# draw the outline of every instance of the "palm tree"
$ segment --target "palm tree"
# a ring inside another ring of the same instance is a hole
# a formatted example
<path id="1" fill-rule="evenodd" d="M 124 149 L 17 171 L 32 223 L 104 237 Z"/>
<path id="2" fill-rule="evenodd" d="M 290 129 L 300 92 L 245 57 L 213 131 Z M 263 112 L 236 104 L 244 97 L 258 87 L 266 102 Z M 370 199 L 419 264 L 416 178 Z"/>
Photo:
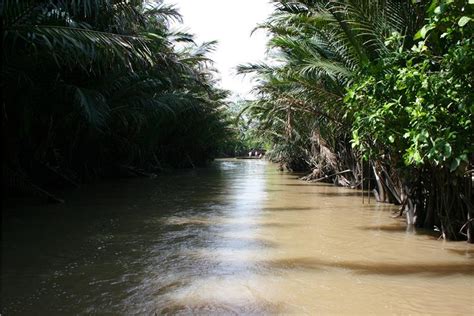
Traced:
<path id="1" fill-rule="evenodd" d="M 180 16 L 173 6 L 166 5 L 161 1 L 128 0 L 42 1 L 5 0 L 2 9 L 4 35 L 3 40 L 2 79 L 5 95 L 2 119 L 4 152 L 10 153 L 5 162 L 7 166 L 36 181 L 39 177 L 38 170 L 47 168 L 65 178 L 78 180 L 98 175 L 113 167 L 112 173 L 119 166 L 154 170 L 170 163 L 182 166 L 195 164 L 209 159 L 226 136 L 227 123 L 224 104 L 228 93 L 217 88 L 213 76 L 212 61 L 206 56 L 216 43 L 212 42 L 197 45 L 190 34 L 170 31 L 169 20 L 180 20 Z M 184 49 L 176 48 L 178 41 Z"/>
<path id="2" fill-rule="evenodd" d="M 417 7 L 406 1 L 386 0 L 371 1 L 361 0 L 335 1 L 331 0 L 314 0 L 286 1 L 274 1 L 275 11 L 267 21 L 257 27 L 266 30 L 271 36 L 268 45 L 271 62 L 267 64 L 254 64 L 240 66 L 238 70 L 242 74 L 252 73 L 256 75 L 256 90 L 259 94 L 259 101 L 252 106 L 254 113 L 262 118 L 262 130 L 271 128 L 263 133 L 280 135 L 286 132 L 287 136 L 275 138 L 275 146 L 281 148 L 295 148 L 290 145 L 296 142 L 302 145 L 299 151 L 308 165 L 318 170 L 320 176 L 351 168 L 353 174 L 335 177 L 336 181 L 343 185 L 355 184 L 360 172 L 359 153 L 354 152 L 350 147 L 351 131 L 350 117 L 347 117 L 343 102 L 346 89 L 351 83 L 354 75 L 386 53 L 385 39 L 394 32 L 402 34 L 414 34 L 421 21 L 416 13 Z"/>

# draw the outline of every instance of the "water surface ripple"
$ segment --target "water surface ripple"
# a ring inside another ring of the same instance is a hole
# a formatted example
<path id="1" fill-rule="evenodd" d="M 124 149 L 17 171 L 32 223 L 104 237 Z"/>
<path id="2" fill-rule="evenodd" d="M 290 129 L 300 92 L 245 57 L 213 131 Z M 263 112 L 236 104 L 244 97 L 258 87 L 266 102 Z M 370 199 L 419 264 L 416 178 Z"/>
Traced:
<path id="1" fill-rule="evenodd" d="M 474 315 L 474 246 L 463 243 L 437 241 L 432 237 L 406 229 L 401 220 L 391 218 L 394 206 L 374 203 L 362 205 L 358 191 L 322 184 L 310 184 L 298 180 L 296 176 L 277 171 L 274 165 L 263 161 L 218 160 L 210 168 L 179 172 L 154 179 L 136 179 L 91 185 L 70 193 L 64 205 L 19 207 L 7 209 L 3 214 L 2 233 L 2 315 L 123 314 L 346 314 L 441 314 Z"/>

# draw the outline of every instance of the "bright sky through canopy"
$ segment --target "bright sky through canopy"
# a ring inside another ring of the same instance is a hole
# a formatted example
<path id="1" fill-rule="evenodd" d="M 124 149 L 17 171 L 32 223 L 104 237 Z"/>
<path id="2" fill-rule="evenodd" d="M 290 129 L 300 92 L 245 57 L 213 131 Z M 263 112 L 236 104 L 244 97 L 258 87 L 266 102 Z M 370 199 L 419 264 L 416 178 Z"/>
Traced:
<path id="1" fill-rule="evenodd" d="M 175 3 L 183 17 L 184 27 L 188 27 L 190 32 L 196 35 L 197 42 L 217 40 L 218 44 L 216 51 L 211 56 L 215 63 L 215 67 L 219 70 L 222 88 L 231 90 L 234 98 L 239 96 L 247 98 L 251 89 L 250 77 L 236 76 L 236 65 L 264 60 L 266 37 L 264 31 L 258 31 L 251 35 L 252 30 L 260 23 L 266 20 L 272 11 L 272 6 L 268 0 L 169 0 L 169 3 Z"/>

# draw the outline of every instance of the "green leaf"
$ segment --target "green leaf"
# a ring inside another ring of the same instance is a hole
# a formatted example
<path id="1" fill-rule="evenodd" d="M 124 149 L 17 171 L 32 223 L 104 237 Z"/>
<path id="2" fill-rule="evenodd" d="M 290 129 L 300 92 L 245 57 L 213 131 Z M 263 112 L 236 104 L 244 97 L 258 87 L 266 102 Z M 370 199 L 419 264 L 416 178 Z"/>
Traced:
<path id="1" fill-rule="evenodd" d="M 461 160 L 460 158 L 456 158 L 451 162 L 450 167 L 450 171 L 452 172 L 454 171 L 459 167 Z"/>
<path id="2" fill-rule="evenodd" d="M 438 5 L 439 4 L 439 0 L 433 0 L 428 8 L 427 12 L 431 14 L 433 13 L 435 9 Z"/>
<path id="3" fill-rule="evenodd" d="M 450 144 L 448 143 L 447 142 L 444 146 L 444 154 L 446 158 L 449 158 L 451 156 L 452 152 L 452 148 Z"/>
<path id="4" fill-rule="evenodd" d="M 445 10 L 445 6 L 446 5 L 443 4 L 439 5 L 439 6 L 435 8 L 434 13 L 438 15 L 444 12 Z"/>
<path id="5" fill-rule="evenodd" d="M 412 157 L 413 161 L 418 164 L 422 162 L 422 158 L 418 150 L 415 150 Z"/>
<path id="6" fill-rule="evenodd" d="M 431 24 L 426 24 L 428 25 L 425 25 L 415 34 L 414 39 L 416 40 L 422 38 L 424 39 L 425 38 L 427 33 L 431 30 L 435 28 L 435 25 Z"/>
<path id="7" fill-rule="evenodd" d="M 458 24 L 460 27 L 464 27 L 471 19 L 471 18 L 467 16 L 464 16 L 460 18 L 458 22 Z"/>

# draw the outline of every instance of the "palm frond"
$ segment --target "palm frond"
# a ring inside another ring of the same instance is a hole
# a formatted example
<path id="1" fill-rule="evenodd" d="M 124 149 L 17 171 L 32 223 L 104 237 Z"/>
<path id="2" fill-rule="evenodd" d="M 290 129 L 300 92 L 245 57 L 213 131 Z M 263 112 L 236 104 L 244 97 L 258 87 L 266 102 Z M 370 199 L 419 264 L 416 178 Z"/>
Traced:
<path id="1" fill-rule="evenodd" d="M 4 46 L 13 51 L 19 49 L 18 45 L 29 47 L 37 52 L 44 50 L 60 65 L 71 64 L 79 64 L 86 68 L 93 62 L 103 63 L 109 65 L 119 62 L 127 67 L 132 67 L 132 63 L 154 65 L 153 56 L 147 44 L 147 40 L 141 37 L 121 35 L 71 27 L 37 25 L 35 26 L 18 26 L 5 29 L 4 38 Z"/>

